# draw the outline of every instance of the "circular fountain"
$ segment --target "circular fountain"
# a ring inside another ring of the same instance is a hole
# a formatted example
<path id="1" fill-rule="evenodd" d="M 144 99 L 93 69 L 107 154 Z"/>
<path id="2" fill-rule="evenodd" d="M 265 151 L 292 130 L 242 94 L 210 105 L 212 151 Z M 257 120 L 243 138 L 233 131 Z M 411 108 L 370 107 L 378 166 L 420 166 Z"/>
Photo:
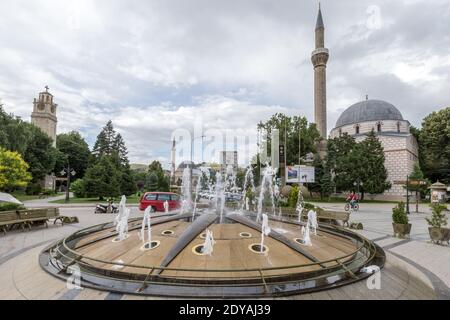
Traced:
<path id="1" fill-rule="evenodd" d="M 78 231 L 45 249 L 40 256 L 40 264 L 46 271 L 62 279 L 67 279 L 71 274 L 71 266 L 75 265 L 79 267 L 82 286 L 104 290 L 135 294 L 171 297 L 199 297 L 224 298 L 282 296 L 333 288 L 360 280 L 371 275 L 365 271 L 369 265 L 383 267 L 385 259 L 384 252 L 372 242 L 357 234 L 341 227 L 327 224 L 314 225 L 313 221 L 281 217 L 274 214 L 270 205 L 266 214 L 261 206 L 255 211 L 223 209 L 220 195 L 214 209 L 191 209 L 167 214 L 151 215 L 151 224 L 148 215 L 142 219 L 130 219 L 118 226 L 114 222 L 102 224 Z M 144 230 L 148 232 L 147 243 L 151 244 L 146 250 L 142 250 L 145 235 Z"/>

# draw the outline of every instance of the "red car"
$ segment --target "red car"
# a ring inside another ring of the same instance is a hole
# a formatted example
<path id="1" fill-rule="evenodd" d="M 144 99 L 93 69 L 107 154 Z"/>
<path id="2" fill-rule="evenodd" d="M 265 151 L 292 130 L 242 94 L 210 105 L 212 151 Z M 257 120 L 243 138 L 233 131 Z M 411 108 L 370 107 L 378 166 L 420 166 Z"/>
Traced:
<path id="1" fill-rule="evenodd" d="M 153 211 L 159 211 L 163 212 L 165 211 L 164 207 L 164 203 L 167 201 L 169 205 L 169 211 L 177 209 L 181 207 L 181 203 L 179 195 L 175 193 L 167 192 L 147 192 L 141 197 L 140 202 L 139 208 L 142 212 L 149 206 L 153 207 Z"/>

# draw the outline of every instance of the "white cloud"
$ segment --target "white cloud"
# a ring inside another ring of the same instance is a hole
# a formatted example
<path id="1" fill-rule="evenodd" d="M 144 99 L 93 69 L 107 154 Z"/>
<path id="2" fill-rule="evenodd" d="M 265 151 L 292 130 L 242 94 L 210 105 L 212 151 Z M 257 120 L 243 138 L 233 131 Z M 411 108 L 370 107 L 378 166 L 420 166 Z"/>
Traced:
<path id="1" fill-rule="evenodd" d="M 275 1 L 265 0 L 255 1 L 155 0 L 150 2 L 107 0 L 58 1 L 54 0 L 0 1 L 0 12 L 5 13 L 0 21 L 0 97 L 8 111 L 29 119 L 33 98 L 48 84 L 58 104 L 59 131 L 80 130 L 91 144 L 103 125 L 111 118 L 126 138 L 132 160 L 142 162 L 160 158 L 168 161 L 170 132 L 178 127 L 189 128 L 201 117 L 206 128 L 230 129 L 245 134 L 254 134 L 257 122 L 278 111 L 313 118 L 313 73 L 310 57 L 314 44 L 314 29 L 317 10 L 317 3 L 291 0 Z M 324 0 L 322 4 L 326 33 L 326 45 L 330 50 L 328 69 L 328 128 L 332 128 L 339 114 L 348 106 L 364 98 L 365 94 L 392 102 L 398 106 L 406 118 L 417 126 L 427 113 L 449 104 L 449 84 L 450 39 L 448 35 L 450 12 L 444 0 L 394 2 L 385 0 L 341 1 Z M 380 14 L 380 19 L 373 19 L 374 13 Z"/>

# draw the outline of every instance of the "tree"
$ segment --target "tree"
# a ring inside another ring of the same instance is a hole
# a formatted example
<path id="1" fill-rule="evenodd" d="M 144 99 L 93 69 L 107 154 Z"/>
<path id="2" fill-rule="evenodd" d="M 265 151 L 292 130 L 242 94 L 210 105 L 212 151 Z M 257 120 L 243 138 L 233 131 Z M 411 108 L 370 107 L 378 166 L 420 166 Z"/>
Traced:
<path id="1" fill-rule="evenodd" d="M 419 145 L 419 153 L 420 165 L 423 170 L 425 176 L 433 182 L 439 180 L 450 184 L 450 107 L 432 113 L 425 117 L 422 123 L 422 128 L 419 133 L 419 137 L 418 141 Z"/>
<path id="2" fill-rule="evenodd" d="M 115 145 L 116 141 L 116 133 L 113 127 L 111 119 L 109 120 L 97 137 L 92 153 L 98 158 L 102 157 L 104 155 L 111 155 Z"/>
<path id="3" fill-rule="evenodd" d="M 148 169 L 148 173 L 146 185 L 146 189 L 149 191 L 169 191 L 170 187 L 170 183 L 169 179 L 165 174 L 161 164 L 159 161 L 154 161 L 149 165 Z"/>
<path id="4" fill-rule="evenodd" d="M 0 127 L 2 128 L 0 136 L 0 146 L 11 151 L 17 151 L 28 164 L 30 173 L 32 174 L 34 183 L 44 178 L 45 175 L 51 172 L 54 168 L 56 156 L 56 150 L 52 146 L 52 140 L 43 132 L 37 127 L 32 124 L 25 122 L 19 118 L 7 113 L 0 106 Z"/>
<path id="5" fill-rule="evenodd" d="M 403 187 L 409 191 L 415 192 L 416 204 L 416 212 L 418 212 L 419 201 L 421 193 L 425 193 L 427 189 L 427 186 L 423 173 L 420 168 L 419 162 L 416 162 L 415 164 L 412 172 L 409 176 L 409 181 L 412 183 L 408 183 L 408 185 Z M 421 184 L 420 182 L 425 182 L 425 184 Z"/>
<path id="6" fill-rule="evenodd" d="M 280 144 L 285 144 L 286 160 L 286 165 L 294 165 L 299 164 L 299 156 L 303 157 L 309 153 L 316 153 L 316 147 L 317 143 L 320 139 L 320 135 L 315 124 L 308 124 L 306 117 L 300 117 L 296 116 L 290 117 L 280 113 L 276 113 L 268 120 L 265 123 L 261 122 L 257 126 L 259 130 L 265 131 L 268 134 L 263 136 L 263 140 L 267 141 L 268 153 L 270 155 L 271 134 L 274 129 L 278 129 Z"/>
<path id="7" fill-rule="evenodd" d="M 72 132 L 57 135 L 56 144 L 57 148 L 60 153 L 57 157 L 55 168 L 55 172 L 59 172 L 69 164 L 71 169 L 75 170 L 76 174 L 75 178 L 82 178 L 88 166 L 90 153 L 89 146 L 79 133 L 75 131 L 70 131 Z"/>
<path id="8" fill-rule="evenodd" d="M 97 163 L 87 169 L 85 176 L 83 179 L 85 192 L 88 197 L 98 197 L 101 201 L 105 197 L 114 197 L 120 195 L 120 187 L 121 173 L 113 163 L 111 157 L 107 156 L 102 156 L 98 159 Z"/>
<path id="9" fill-rule="evenodd" d="M 358 184 L 361 195 L 363 201 L 365 192 L 374 193 L 381 193 L 391 186 L 387 179 L 387 171 L 384 165 L 385 158 L 383 149 L 380 142 L 372 130 L 363 141 L 357 144 L 354 138 L 345 133 L 340 137 L 328 140 L 326 162 L 324 166 L 324 174 L 322 178 L 323 185 L 327 192 L 331 192 L 330 188 L 335 188 L 341 191 L 356 191 Z"/>
<path id="10" fill-rule="evenodd" d="M 132 171 L 131 170 L 128 165 L 128 167 L 127 167 L 121 171 L 121 175 L 120 190 L 122 195 L 124 195 L 128 196 L 133 194 L 136 193 L 137 189 L 136 183 L 133 177 Z"/>
<path id="11" fill-rule="evenodd" d="M 31 133 L 31 138 L 28 142 L 27 147 L 24 154 L 24 159 L 29 165 L 29 170 L 33 177 L 33 182 L 36 182 L 44 178 L 46 174 L 48 174 L 53 171 L 56 161 L 56 149 L 52 145 L 52 140 L 50 137 L 37 127 L 33 125 L 29 125 L 29 129 Z"/>
<path id="12" fill-rule="evenodd" d="M 324 164 L 322 160 L 318 154 L 316 154 L 314 158 L 313 165 L 315 169 L 315 181 L 314 183 L 310 183 L 308 184 L 308 188 L 311 193 L 314 192 L 320 193 L 320 198 L 323 199 L 324 194 L 329 194 L 328 190 L 324 187 L 324 176 L 326 172 L 324 166 Z"/>
<path id="13" fill-rule="evenodd" d="M 374 131 L 372 130 L 363 141 L 359 142 L 360 150 L 360 161 L 357 167 L 359 167 L 358 173 L 361 181 L 364 184 L 360 187 L 362 196 L 361 197 L 361 201 L 364 197 L 364 192 L 368 192 L 372 194 L 382 193 L 383 192 L 391 187 L 390 183 L 387 179 L 388 175 L 384 164 L 385 160 L 384 152 L 383 148 Z"/>
<path id="14" fill-rule="evenodd" d="M 0 189 L 8 192 L 13 190 L 16 187 L 25 187 L 32 178 L 31 174 L 27 171 L 28 165 L 22 158 L 18 152 L 9 151 L 3 148 L 0 148 Z"/>

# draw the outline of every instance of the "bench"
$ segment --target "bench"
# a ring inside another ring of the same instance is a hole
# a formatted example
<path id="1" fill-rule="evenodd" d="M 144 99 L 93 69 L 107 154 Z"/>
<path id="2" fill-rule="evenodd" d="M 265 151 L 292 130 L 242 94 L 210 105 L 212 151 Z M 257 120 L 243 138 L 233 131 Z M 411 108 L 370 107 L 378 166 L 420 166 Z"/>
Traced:
<path id="1" fill-rule="evenodd" d="M 0 212 L 0 227 L 4 234 L 6 234 L 7 229 L 14 225 L 20 225 L 22 230 L 26 228 L 31 229 L 32 225 L 39 222 L 44 222 L 47 228 L 48 226 L 47 222 L 51 219 L 54 219 L 53 223 L 54 225 L 58 221 L 63 225 L 66 223 L 77 223 L 79 222 L 77 217 L 73 217 L 61 216 L 58 208 L 47 208 L 43 209 L 32 209 L 26 210 L 10 211 Z"/>

